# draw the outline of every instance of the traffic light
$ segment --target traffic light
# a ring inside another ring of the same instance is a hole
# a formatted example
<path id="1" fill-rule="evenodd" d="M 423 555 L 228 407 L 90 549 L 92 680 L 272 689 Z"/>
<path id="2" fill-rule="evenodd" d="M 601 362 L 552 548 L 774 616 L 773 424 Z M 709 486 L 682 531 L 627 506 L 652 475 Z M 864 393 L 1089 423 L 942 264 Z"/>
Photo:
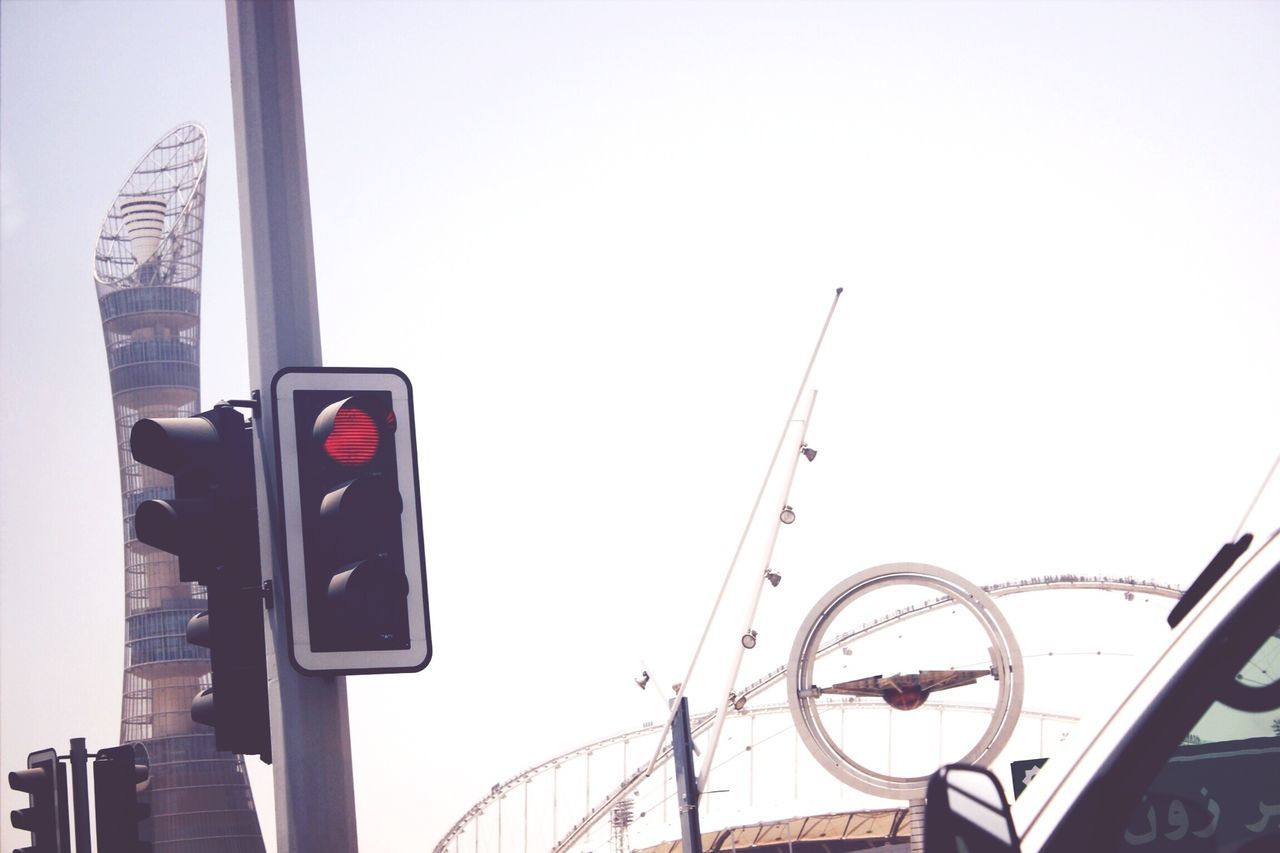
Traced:
<path id="1" fill-rule="evenodd" d="M 174 500 L 150 500 L 139 505 L 134 518 L 139 540 L 178 556 L 180 579 L 205 585 L 208 609 L 189 620 L 187 641 L 210 649 L 212 686 L 193 699 L 192 719 L 214 728 L 218 750 L 259 755 L 270 763 L 270 741 L 255 477 L 251 428 L 234 408 L 224 403 L 194 417 L 139 420 L 131 430 L 131 450 L 137 462 L 174 475 Z"/>
<path id="2" fill-rule="evenodd" d="M 428 664 L 431 654 L 411 390 L 408 379 L 399 370 L 287 368 L 273 378 L 272 393 L 284 534 L 290 657 L 298 671 L 310 674 L 346 674 L 418 671 Z"/>
<path id="3" fill-rule="evenodd" d="M 11 823 L 17 829 L 31 833 L 31 847 L 15 849 L 14 853 L 70 853 L 70 829 L 66 788 L 66 773 L 60 762 L 54 749 L 46 749 L 28 754 L 27 769 L 9 772 L 8 783 L 13 790 L 28 794 L 29 807 L 11 811 Z"/>
<path id="4" fill-rule="evenodd" d="M 140 823 L 150 816 L 150 806 L 144 800 L 144 793 L 149 783 L 149 762 L 142 745 L 126 744 L 100 750 L 94 758 L 94 804 L 98 849 L 104 853 L 144 853 L 151 850 L 150 841 L 144 841 Z"/>

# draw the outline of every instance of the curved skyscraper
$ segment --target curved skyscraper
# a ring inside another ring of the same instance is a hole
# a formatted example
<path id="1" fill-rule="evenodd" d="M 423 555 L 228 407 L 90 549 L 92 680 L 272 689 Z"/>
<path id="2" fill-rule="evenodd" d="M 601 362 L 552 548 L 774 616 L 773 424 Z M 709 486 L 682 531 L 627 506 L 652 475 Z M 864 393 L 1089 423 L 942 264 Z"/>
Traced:
<path id="1" fill-rule="evenodd" d="M 122 711 L 121 742 L 144 742 L 151 761 L 152 835 L 156 853 L 264 851 L 263 842 L 242 756 L 216 751 L 213 730 L 191 721 L 191 699 L 210 682 L 209 650 L 187 643 L 184 630 L 191 617 L 204 609 L 204 587 L 179 580 L 177 557 L 140 543 L 134 529 L 134 511 L 143 500 L 173 497 L 172 477 L 134 462 L 128 444 L 131 427 L 141 418 L 190 416 L 199 413 L 199 318 L 207 151 L 205 131 L 198 124 L 184 124 L 167 133 L 139 161 L 106 214 L 95 251 L 94 280 L 102 319 L 113 400 L 121 480 L 124 538 L 126 638 Z"/>

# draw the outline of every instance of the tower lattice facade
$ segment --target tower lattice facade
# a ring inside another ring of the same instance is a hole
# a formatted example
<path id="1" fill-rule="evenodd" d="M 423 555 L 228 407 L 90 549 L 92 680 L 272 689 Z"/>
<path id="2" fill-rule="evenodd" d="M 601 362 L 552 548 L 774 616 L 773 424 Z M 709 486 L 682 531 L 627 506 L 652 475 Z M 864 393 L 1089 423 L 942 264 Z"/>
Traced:
<path id="1" fill-rule="evenodd" d="M 107 212 L 94 255 L 94 281 L 102 319 L 112 393 L 121 481 L 124 537 L 126 635 L 121 730 L 121 742 L 143 742 L 151 762 L 151 833 L 156 853 L 195 851 L 214 853 L 262 853 L 264 845 L 242 756 L 216 751 L 213 730 L 192 721 L 189 708 L 197 692 L 210 686 L 209 650 L 186 642 L 186 623 L 204 608 L 204 587 L 180 581 L 177 557 L 139 542 L 134 529 L 134 511 L 143 500 L 173 498 L 173 477 L 134 462 L 128 443 L 131 427 L 141 418 L 193 416 L 199 412 L 199 328 L 207 149 L 204 128 L 186 123 L 167 133 L 138 163 Z"/>

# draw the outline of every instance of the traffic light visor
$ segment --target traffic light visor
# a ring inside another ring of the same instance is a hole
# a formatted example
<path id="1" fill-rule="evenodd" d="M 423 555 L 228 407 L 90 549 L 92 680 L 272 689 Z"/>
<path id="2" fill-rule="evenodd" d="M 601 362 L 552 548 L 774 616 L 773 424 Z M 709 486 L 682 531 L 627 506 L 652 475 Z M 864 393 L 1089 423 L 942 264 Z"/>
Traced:
<path id="1" fill-rule="evenodd" d="M 50 772 L 45 766 L 25 770 L 13 771 L 8 774 L 8 783 L 13 790 L 28 794 L 35 800 L 40 800 L 42 804 L 47 791 L 52 793 L 52 786 Z M 37 815 L 38 808 L 11 810 L 11 823 L 17 829 L 34 833 L 39 830 L 41 821 Z"/>
<path id="2" fill-rule="evenodd" d="M 221 440 L 216 426 L 205 417 L 142 419 L 135 423 L 130 432 L 130 444 L 132 455 L 137 462 L 173 475 L 187 465 L 216 450 Z"/>

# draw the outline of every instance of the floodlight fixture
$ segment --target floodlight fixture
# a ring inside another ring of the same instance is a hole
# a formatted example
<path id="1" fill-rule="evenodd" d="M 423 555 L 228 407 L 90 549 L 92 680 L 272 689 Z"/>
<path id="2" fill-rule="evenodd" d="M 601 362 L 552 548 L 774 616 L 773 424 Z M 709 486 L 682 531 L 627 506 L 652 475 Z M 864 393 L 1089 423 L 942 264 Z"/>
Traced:
<path id="1" fill-rule="evenodd" d="M 776 588 L 779 584 L 781 580 L 781 575 L 775 571 L 769 570 L 765 572 L 765 577 L 772 586 Z"/>
<path id="2" fill-rule="evenodd" d="M 635 684 L 642 690 L 647 688 L 647 685 L 650 679 L 650 676 L 647 670 L 642 672 L 641 676 L 634 679 Z"/>
<path id="3" fill-rule="evenodd" d="M 810 462 L 814 461 L 818 451 L 806 444 L 801 446 L 801 452 L 806 458 Z"/>
<path id="4" fill-rule="evenodd" d="M 744 648 L 748 649 L 752 649 L 756 646 L 758 633 L 755 629 L 752 629 L 742 636 L 741 641 Z"/>
<path id="5" fill-rule="evenodd" d="M 783 524 L 792 524 L 796 519 L 796 514 L 790 505 L 785 505 L 780 514 L 780 519 Z"/>

